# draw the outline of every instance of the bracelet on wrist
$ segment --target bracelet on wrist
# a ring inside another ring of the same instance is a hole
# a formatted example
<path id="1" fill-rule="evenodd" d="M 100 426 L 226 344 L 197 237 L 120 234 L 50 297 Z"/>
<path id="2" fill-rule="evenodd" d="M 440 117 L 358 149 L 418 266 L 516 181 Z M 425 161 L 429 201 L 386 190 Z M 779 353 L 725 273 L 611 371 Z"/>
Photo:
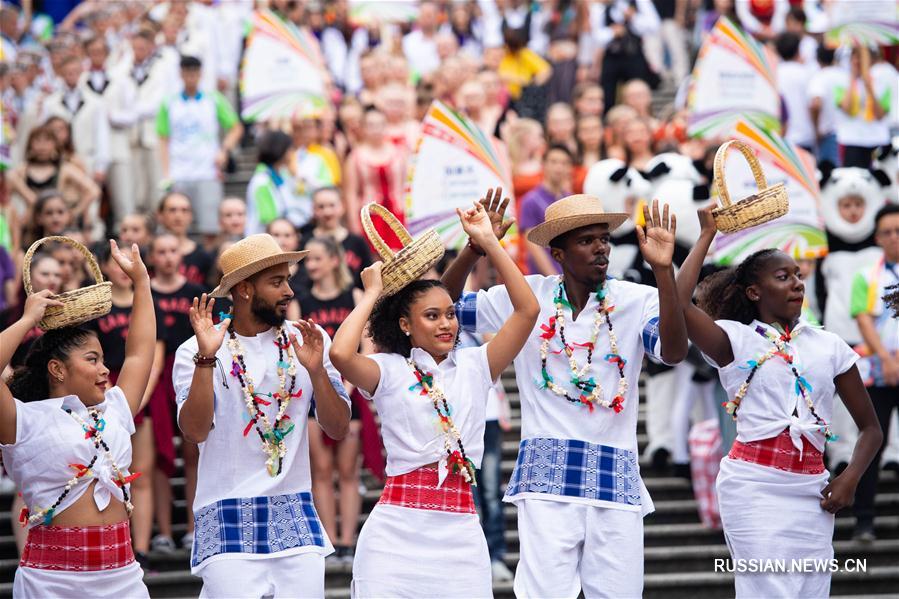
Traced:
<path id="1" fill-rule="evenodd" d="M 198 367 L 208 367 L 210 368 L 214 366 L 216 362 L 216 357 L 214 356 L 210 357 L 204 356 L 198 352 L 193 356 L 193 363 Z"/>
<path id="2" fill-rule="evenodd" d="M 481 257 L 485 257 L 487 252 L 482 249 L 475 246 L 470 237 L 469 239 L 467 245 L 470 250 L 476 254 Z"/>

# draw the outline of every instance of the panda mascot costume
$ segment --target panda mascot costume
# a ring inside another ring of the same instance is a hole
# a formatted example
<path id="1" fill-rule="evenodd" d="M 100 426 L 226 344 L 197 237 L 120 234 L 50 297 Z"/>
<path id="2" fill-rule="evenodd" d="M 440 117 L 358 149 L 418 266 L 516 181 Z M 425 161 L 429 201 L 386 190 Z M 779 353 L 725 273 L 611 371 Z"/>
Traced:
<path id="1" fill-rule="evenodd" d="M 826 329 L 838 335 L 851 346 L 858 346 L 863 340 L 850 310 L 852 281 L 859 271 L 873 266 L 882 257 L 882 251 L 874 243 L 874 217 L 879 208 L 884 205 L 892 183 L 883 170 L 849 167 L 833 169 L 827 162 L 819 166 L 821 173 L 821 211 L 825 226 L 829 250 L 828 255 L 819 261 L 814 280 L 814 291 L 819 309 L 823 315 L 823 324 Z M 839 439 L 828 446 L 829 466 L 838 471 L 848 463 L 857 438 L 857 427 L 842 402 L 834 401 L 833 428 L 839 432 Z M 883 463 L 899 461 L 899 444 L 896 440 L 897 423 L 893 421 L 887 447 L 883 453 Z"/>

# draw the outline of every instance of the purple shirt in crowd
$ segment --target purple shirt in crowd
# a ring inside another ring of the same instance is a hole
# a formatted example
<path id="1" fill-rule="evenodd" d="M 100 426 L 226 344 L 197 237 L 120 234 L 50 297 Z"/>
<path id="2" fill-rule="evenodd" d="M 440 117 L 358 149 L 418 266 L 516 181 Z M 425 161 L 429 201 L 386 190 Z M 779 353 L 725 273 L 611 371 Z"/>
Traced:
<path id="1" fill-rule="evenodd" d="M 544 185 L 540 184 L 523 196 L 520 210 L 519 227 L 521 231 L 526 231 L 544 222 L 545 210 L 552 203 L 571 194 L 564 192 L 557 196 L 553 195 Z M 528 259 L 528 266 L 530 274 L 540 274 L 537 265 L 529 254 Z M 559 266 L 552 258 L 549 249 L 545 251 L 558 272 L 562 272 Z"/>
<path id="2" fill-rule="evenodd" d="M 16 274 L 14 265 L 9 254 L 5 248 L 0 247 L 0 310 L 6 309 L 6 300 L 3 288 L 6 282 L 15 278 Z"/>

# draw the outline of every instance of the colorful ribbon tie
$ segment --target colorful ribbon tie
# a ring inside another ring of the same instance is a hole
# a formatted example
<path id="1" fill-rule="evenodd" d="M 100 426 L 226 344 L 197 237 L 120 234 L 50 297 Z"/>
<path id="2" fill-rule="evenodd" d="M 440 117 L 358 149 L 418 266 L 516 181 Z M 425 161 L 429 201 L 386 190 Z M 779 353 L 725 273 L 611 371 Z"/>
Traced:
<path id="1" fill-rule="evenodd" d="M 55 512 L 55 508 L 49 508 L 44 515 L 43 524 L 47 526 L 51 525 Z"/>
<path id="2" fill-rule="evenodd" d="M 619 368 L 619 369 L 623 369 L 626 364 L 626 360 L 618 354 L 613 353 L 609 353 L 604 356 L 604 360 L 612 364 L 616 364 Z"/>
<path id="3" fill-rule="evenodd" d="M 239 364 L 235 359 L 232 363 L 231 375 L 235 377 L 235 378 L 243 374 L 244 371 L 242 369 Z"/>
<path id="4" fill-rule="evenodd" d="M 301 389 L 294 393 L 290 393 L 289 396 L 291 399 L 300 398 L 302 395 L 302 389 Z M 285 418 L 289 418 L 286 415 Z"/>
<path id="5" fill-rule="evenodd" d="M 259 394 L 253 394 L 253 398 L 255 403 L 260 404 L 267 406 L 271 406 L 271 402 L 265 399 Z"/>
<path id="6" fill-rule="evenodd" d="M 277 363 L 277 367 L 281 369 L 286 370 L 289 368 L 289 364 L 283 360 L 279 360 Z"/>
<path id="7" fill-rule="evenodd" d="M 116 485 L 121 488 L 131 483 L 142 475 L 142 472 L 136 472 L 127 476 L 114 479 Z"/>
<path id="8" fill-rule="evenodd" d="M 417 369 L 413 370 L 418 382 L 409 387 L 410 392 L 420 388 L 420 395 L 428 395 L 427 387 L 433 386 L 433 375 L 429 373 L 423 373 Z"/>
<path id="9" fill-rule="evenodd" d="M 23 527 L 27 525 L 28 519 L 30 515 L 30 512 L 27 506 L 23 506 L 20 512 L 18 517 L 18 521 L 20 522 Z"/>
<path id="10" fill-rule="evenodd" d="M 796 378 L 795 385 L 795 391 L 797 395 L 804 396 L 812 392 L 812 387 L 810 383 L 801 375 Z"/>
<path id="11" fill-rule="evenodd" d="M 287 350 L 290 346 L 290 342 L 288 341 L 284 341 L 282 342 L 280 338 L 275 340 L 274 339 L 274 343 L 279 349 L 283 350 Z"/>
<path id="12" fill-rule="evenodd" d="M 75 478 L 81 478 L 90 473 L 91 471 L 89 467 L 83 464 L 77 463 L 69 464 L 69 467 L 75 471 Z"/>
<path id="13" fill-rule="evenodd" d="M 540 338 L 545 339 L 550 339 L 554 336 L 556 332 L 555 328 L 556 318 L 554 317 L 550 317 L 548 324 L 544 324 L 540 327 L 543 332 L 540 336 Z"/>
<path id="14" fill-rule="evenodd" d="M 595 408 L 594 402 L 590 400 L 588 396 L 581 394 L 579 398 L 580 402 L 587 407 L 589 412 L 594 412 Z"/>
<path id="15" fill-rule="evenodd" d="M 249 433 L 252 429 L 256 422 L 257 418 L 254 414 L 254 416 L 250 418 L 243 432 L 243 437 L 247 437 Z"/>
<path id="16" fill-rule="evenodd" d="M 621 395 L 617 395 L 612 399 L 611 406 L 616 413 L 620 413 L 624 408 L 623 403 L 624 399 Z"/>
<path id="17" fill-rule="evenodd" d="M 224 321 L 226 319 L 231 318 L 231 316 L 230 312 L 219 311 L 218 316 L 220 321 Z"/>
<path id="18" fill-rule="evenodd" d="M 759 364 L 757 360 L 748 360 L 745 365 L 742 365 L 738 367 L 739 369 L 744 370 L 751 370 L 756 368 L 760 365 Z"/>

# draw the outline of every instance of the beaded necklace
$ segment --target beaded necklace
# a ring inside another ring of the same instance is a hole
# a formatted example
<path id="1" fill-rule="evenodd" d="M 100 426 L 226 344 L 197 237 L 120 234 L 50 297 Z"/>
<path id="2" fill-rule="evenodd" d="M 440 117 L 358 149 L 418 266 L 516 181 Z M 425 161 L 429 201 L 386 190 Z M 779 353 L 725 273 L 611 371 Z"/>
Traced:
<path id="1" fill-rule="evenodd" d="M 252 379 L 247 371 L 242 347 L 233 329 L 229 329 L 228 346 L 232 355 L 232 376 L 238 379 L 244 394 L 246 409 L 245 418 L 247 423 L 242 436 L 247 437 L 254 426 L 262 443 L 262 449 L 267 456 L 266 467 L 270 476 L 275 477 L 282 472 L 282 460 L 286 454 L 286 445 L 283 439 L 296 427 L 286 412 L 292 399 L 301 397 L 302 390 L 294 393 L 296 378 L 296 366 L 290 351 L 290 342 L 282 325 L 277 331 L 274 343 L 278 347 L 279 357 L 277 364 L 277 372 L 279 379 L 279 391 L 274 393 L 257 393 Z M 277 401 L 277 412 L 273 426 L 260 406 L 269 406 L 273 402 L 269 400 Z M 288 391 L 286 377 L 290 376 L 290 386 Z"/>
<path id="2" fill-rule="evenodd" d="M 593 413 L 596 404 L 606 408 L 611 408 L 618 414 L 624 409 L 623 405 L 628 386 L 624 371 L 626 361 L 619 353 L 617 338 L 609 316 L 614 310 L 607 293 L 606 287 L 602 284 L 596 292 L 598 304 L 594 317 L 594 323 L 590 340 L 585 343 L 568 343 L 565 337 L 564 325 L 565 321 L 564 308 L 574 311 L 570 303 L 566 298 L 563 280 L 560 276 L 558 288 L 554 301 L 557 315 L 550 318 L 547 324 L 541 325 L 542 339 L 540 350 L 542 379 L 537 381 L 538 388 L 547 389 L 570 402 L 585 406 Z M 611 400 L 604 398 L 601 386 L 593 376 L 587 376 L 592 363 L 594 349 L 603 323 L 607 326 L 611 352 L 604 356 L 604 360 L 617 366 L 619 378 L 617 392 Z M 564 352 L 568 359 L 571 376 L 570 382 L 579 392 L 577 396 L 573 396 L 563 387 L 555 382 L 553 377 L 548 373 L 547 365 L 550 343 L 558 331 L 562 349 L 551 353 L 558 354 Z M 580 367 L 574 357 L 574 347 L 582 347 L 587 349 L 586 363 Z"/>
<path id="3" fill-rule="evenodd" d="M 476 486 L 475 466 L 470 458 L 466 455 L 460 434 L 451 417 L 451 409 L 443 392 L 440 388 L 433 385 L 434 379 L 433 374 L 422 370 L 413 359 L 408 358 L 407 362 L 412 369 L 418 382 L 408 389 L 412 391 L 420 389 L 420 395 L 428 395 L 439 418 L 439 422 L 444 434 L 444 445 L 447 456 L 448 466 L 453 473 L 460 473 L 464 480 L 470 484 Z M 455 444 L 458 449 L 453 449 L 453 440 Z"/>
<path id="4" fill-rule="evenodd" d="M 113 471 L 115 484 L 122 489 L 124 503 L 129 518 L 134 509 L 130 500 L 127 485 L 140 476 L 140 472 L 125 476 L 113 459 L 111 451 L 101 434 L 105 430 L 106 422 L 100 415 L 100 411 L 95 408 L 88 408 L 88 413 L 94 424 L 89 424 L 78 414 L 69 409 L 63 410 L 80 424 L 85 434 L 85 439 L 90 439 L 98 451 L 87 465 L 79 464 L 69 464 L 76 474 L 67 482 L 62 492 L 55 502 L 48 508 L 36 507 L 33 512 L 24 506 L 19 516 L 19 520 L 22 525 L 42 523 L 46 526 L 50 525 L 58 507 L 80 480 L 95 476 L 92 470 L 99 456 L 99 450 L 102 448 Z"/>
<path id="5" fill-rule="evenodd" d="M 795 380 L 793 388 L 795 394 L 804 400 L 810 413 L 815 419 L 819 431 L 823 433 L 827 442 L 836 441 L 839 437 L 833 433 L 829 426 L 817 413 L 811 396 L 812 386 L 799 372 L 794 363 L 794 357 L 788 344 L 804 328 L 799 328 L 793 331 L 786 329 L 779 335 L 760 325 L 756 325 L 755 332 L 772 343 L 772 347 L 754 360 L 749 360 L 739 368 L 750 371 L 747 378 L 741 385 L 733 399 L 722 403 L 728 413 L 732 415 L 733 420 L 737 420 L 737 411 L 757 371 L 765 362 L 774 357 L 779 357 L 788 365 Z"/>

